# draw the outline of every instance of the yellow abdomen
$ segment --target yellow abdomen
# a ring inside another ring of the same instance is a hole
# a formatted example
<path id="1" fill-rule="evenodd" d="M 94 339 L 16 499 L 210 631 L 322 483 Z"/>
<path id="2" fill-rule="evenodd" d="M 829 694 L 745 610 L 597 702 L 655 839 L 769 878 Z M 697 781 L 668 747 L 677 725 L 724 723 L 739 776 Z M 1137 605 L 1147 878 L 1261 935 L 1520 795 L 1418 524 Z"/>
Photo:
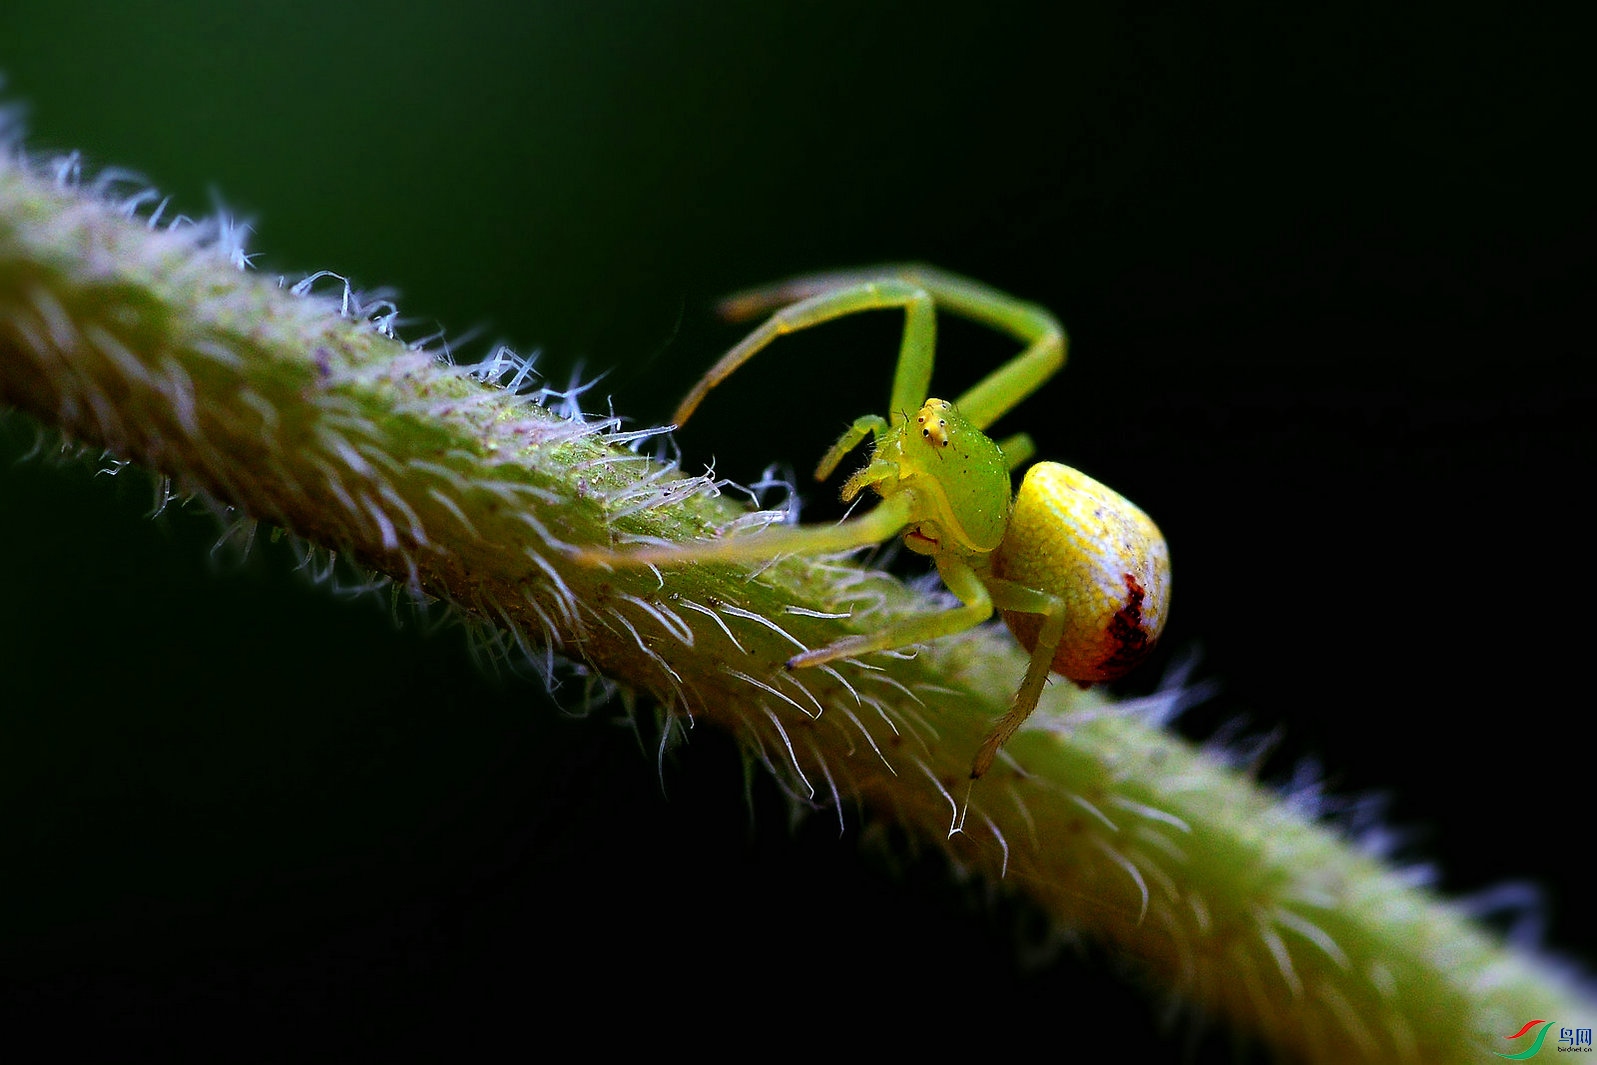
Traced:
<path id="1" fill-rule="evenodd" d="M 1057 463 L 1043 462 L 1029 468 L 1017 495 L 1006 533 L 993 559 L 993 574 L 1065 600 L 1068 610 L 1064 634 L 1054 656 L 1051 670 L 1081 684 L 1112 680 L 1128 672 L 1152 649 L 1164 626 L 1168 612 L 1171 580 L 1168 546 L 1158 528 L 1143 511 L 1110 488 L 1077 471 Z M 1041 615 L 1004 610 L 1004 621 L 1028 652 L 1036 647 Z"/>

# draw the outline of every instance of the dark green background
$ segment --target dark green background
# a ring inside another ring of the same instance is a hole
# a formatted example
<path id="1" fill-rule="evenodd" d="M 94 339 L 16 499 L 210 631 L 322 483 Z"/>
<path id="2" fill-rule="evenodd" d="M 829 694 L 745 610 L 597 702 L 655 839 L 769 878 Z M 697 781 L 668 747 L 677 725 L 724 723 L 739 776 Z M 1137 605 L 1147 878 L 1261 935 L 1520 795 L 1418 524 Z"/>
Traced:
<path id="1" fill-rule="evenodd" d="M 1053 306 L 1074 339 L 1069 370 L 1004 424 L 1144 504 L 1172 540 L 1178 578 L 1162 666 L 1197 649 L 1220 694 L 1186 722 L 1198 737 L 1236 720 L 1285 734 L 1267 776 L 1318 758 L 1336 795 L 1389 792 L 1393 824 L 1454 892 L 1526 878 L 1548 890 L 1551 943 L 1589 959 L 1597 938 L 1586 879 L 1596 761 L 1587 673 L 1593 580 L 1584 511 L 1591 482 L 1592 96 L 1582 35 L 1555 14 L 1343 5 L 1312 15 L 1232 2 L 1178 15 L 1147 5 L 976 4 L 494 3 L 61 5 L 0 5 L 0 67 L 29 115 L 33 151 L 82 148 L 93 166 L 134 167 L 194 215 L 221 201 L 257 220 L 258 268 L 294 279 L 321 267 L 399 289 L 416 326 L 539 348 L 557 380 L 578 364 L 612 371 L 593 396 L 655 423 L 736 333 L 708 313 L 717 294 L 799 270 L 919 257 Z M 751 822 L 731 745 L 702 731 L 663 775 L 609 710 L 569 722 L 534 683 L 483 677 L 457 629 L 394 624 L 374 598 L 345 602 L 299 578 L 285 550 L 211 554 L 215 523 L 189 512 L 147 521 L 148 482 L 30 459 L 31 429 L 14 415 L 0 424 L 0 955 L 0 1001 L 141 1040 L 248 1027 L 266 1047 L 331 1030 L 335 1049 L 465 1048 L 490 1035 L 538 1052 L 576 1024 L 585 1046 L 765 1044 L 748 1032 L 825 1047 L 852 1024 L 998 1053 L 1046 1034 L 1078 1051 L 1173 1053 L 1188 1039 L 1092 951 L 1033 966 L 1040 922 L 1024 908 L 951 884 L 936 858 L 887 863 L 824 814 L 791 831 L 772 787 L 757 781 Z M 895 324 L 884 315 L 786 343 L 720 390 L 681 440 L 687 460 L 748 480 L 774 460 L 805 467 L 853 416 L 885 405 Z M 953 394 L 1006 353 L 981 332 L 947 327 L 937 382 Z M 1228 1038 L 1198 1035 L 1200 1059 L 1231 1060 Z"/>

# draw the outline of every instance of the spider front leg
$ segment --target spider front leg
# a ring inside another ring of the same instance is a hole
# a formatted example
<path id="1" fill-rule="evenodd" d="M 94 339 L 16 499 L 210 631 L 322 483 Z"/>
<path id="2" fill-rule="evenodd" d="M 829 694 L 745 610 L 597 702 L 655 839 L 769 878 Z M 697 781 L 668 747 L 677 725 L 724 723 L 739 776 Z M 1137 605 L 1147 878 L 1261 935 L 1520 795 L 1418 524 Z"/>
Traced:
<path id="1" fill-rule="evenodd" d="M 902 264 L 803 276 L 736 294 L 719 305 L 721 314 L 731 320 L 742 320 L 789 304 L 772 319 L 818 300 L 837 299 L 870 285 L 907 284 L 928 296 L 938 308 L 1008 334 L 1026 345 L 1024 350 L 953 401 L 975 427 L 984 430 L 1054 375 L 1066 361 L 1067 338 L 1058 320 L 1047 309 L 969 279 L 920 264 Z M 911 355 L 910 323 L 906 323 L 906 334 L 892 396 L 891 415 L 914 410 L 926 398 L 932 362 L 933 335 L 930 330 L 914 344 L 915 365 L 906 368 L 905 359 Z M 748 357 L 751 350 L 691 396 L 694 407 L 705 392 Z M 857 303 L 840 313 L 898 305 L 885 300 L 867 305 Z M 836 315 L 804 322 L 812 325 Z M 762 346 L 789 327 L 760 342 Z"/>
<path id="2" fill-rule="evenodd" d="M 905 312 L 905 327 L 893 383 L 889 415 L 895 425 L 925 400 L 930 382 L 936 338 L 935 308 L 932 296 L 915 283 L 887 278 L 822 292 L 781 309 L 729 351 L 698 382 L 679 405 L 671 420 L 679 427 L 688 420 L 709 391 L 780 336 L 861 311 L 902 307 Z"/>

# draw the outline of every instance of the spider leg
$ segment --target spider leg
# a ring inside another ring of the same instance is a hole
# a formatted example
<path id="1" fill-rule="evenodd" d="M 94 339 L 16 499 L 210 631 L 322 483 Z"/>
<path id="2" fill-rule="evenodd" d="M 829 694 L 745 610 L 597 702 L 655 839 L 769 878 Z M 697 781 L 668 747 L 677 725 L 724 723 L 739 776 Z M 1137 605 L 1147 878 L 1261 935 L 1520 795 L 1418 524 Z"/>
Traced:
<path id="1" fill-rule="evenodd" d="M 1068 340 L 1059 322 L 1047 309 L 964 277 L 919 264 L 891 264 L 868 268 L 801 276 L 736 294 L 721 303 L 719 310 L 729 320 L 741 320 L 787 304 L 890 279 L 908 283 L 928 293 L 939 308 L 1008 334 L 1026 345 L 1024 350 L 955 400 L 955 404 L 977 428 L 986 428 L 1028 396 L 1064 365 Z M 916 408 L 926 397 L 924 386 L 914 395 L 903 398 L 895 380 L 893 411 Z M 929 382 L 930 357 L 928 348 L 926 377 Z"/>
<path id="2" fill-rule="evenodd" d="M 1036 454 L 1035 444 L 1029 434 L 1021 433 L 1006 438 L 999 442 L 999 447 L 1011 472 L 1019 468 Z"/>
<path id="3" fill-rule="evenodd" d="M 830 476 L 848 453 L 868 436 L 874 435 L 878 441 L 890 429 L 887 420 L 877 415 L 867 415 L 858 418 L 829 450 L 818 464 L 814 474 L 816 481 L 823 481 Z"/>
<path id="4" fill-rule="evenodd" d="M 740 536 L 683 543 L 635 544 L 612 548 L 576 548 L 570 553 L 580 563 L 632 568 L 656 564 L 676 565 L 700 562 L 765 562 L 782 555 L 821 555 L 839 553 L 889 540 L 908 526 L 916 503 L 907 493 L 882 500 L 876 507 L 860 517 L 832 525 L 783 526 L 769 527 Z"/>
<path id="5" fill-rule="evenodd" d="M 854 313 L 899 307 L 905 310 L 905 327 L 894 381 L 889 416 L 896 425 L 924 402 L 930 381 L 935 343 L 935 310 L 933 298 L 917 284 L 885 277 L 824 291 L 782 308 L 731 349 L 702 377 L 677 408 L 672 420 L 678 427 L 687 421 L 708 392 L 764 347 L 781 336 Z"/>
<path id="6" fill-rule="evenodd" d="M 980 778 L 990 767 L 997 753 L 1035 709 L 1047 680 L 1056 651 L 1062 639 L 1067 616 L 1066 603 L 1057 597 L 1007 580 L 992 578 L 988 582 L 997 609 L 1042 614 L 1043 621 L 1022 682 L 1007 712 L 993 725 L 977 751 L 970 774 L 972 779 Z"/>
<path id="7" fill-rule="evenodd" d="M 824 647 L 808 651 L 792 657 L 787 664 L 790 669 L 821 665 L 835 660 L 927 642 L 964 631 L 982 623 L 992 616 L 993 603 L 982 581 L 967 563 L 951 556 L 936 556 L 937 569 L 944 583 L 961 601 L 961 606 L 949 610 L 909 618 L 872 633 L 847 636 Z"/>

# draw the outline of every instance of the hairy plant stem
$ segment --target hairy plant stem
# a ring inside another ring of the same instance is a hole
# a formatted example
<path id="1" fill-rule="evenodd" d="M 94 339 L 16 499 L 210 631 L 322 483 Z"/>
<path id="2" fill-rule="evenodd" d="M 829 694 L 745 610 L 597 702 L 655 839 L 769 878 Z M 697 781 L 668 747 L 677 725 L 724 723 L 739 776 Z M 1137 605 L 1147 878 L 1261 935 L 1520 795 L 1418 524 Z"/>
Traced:
<path id="1" fill-rule="evenodd" d="M 0 400 L 75 439 L 148 466 L 177 484 L 347 556 L 426 597 L 447 601 L 536 663 L 557 652 L 657 700 L 665 744 L 690 716 L 731 730 L 800 802 L 895 822 L 967 867 L 1030 895 L 1060 922 L 1124 948 L 1167 985 L 1298 1057 L 1321 1062 L 1490 1062 L 1503 1037 L 1531 1017 L 1593 1016 L 1593 1006 L 1533 958 L 1508 950 L 1451 906 L 1210 753 L 1196 750 L 1158 727 L 1180 693 L 1126 705 L 1058 684 L 988 777 L 971 788 L 966 771 L 989 722 L 1004 710 L 1026 662 L 1002 631 L 940 641 L 915 655 L 880 654 L 832 668 L 788 672 L 789 655 L 927 608 L 926 595 L 844 561 L 787 559 L 757 570 L 723 565 L 612 572 L 575 564 L 570 546 L 719 535 L 758 519 L 720 495 L 714 479 L 688 476 L 633 452 L 612 421 L 559 412 L 491 381 L 525 364 L 459 367 L 394 339 L 373 316 L 239 270 L 224 239 L 155 228 L 73 181 L 10 157 L 0 162 Z"/>

